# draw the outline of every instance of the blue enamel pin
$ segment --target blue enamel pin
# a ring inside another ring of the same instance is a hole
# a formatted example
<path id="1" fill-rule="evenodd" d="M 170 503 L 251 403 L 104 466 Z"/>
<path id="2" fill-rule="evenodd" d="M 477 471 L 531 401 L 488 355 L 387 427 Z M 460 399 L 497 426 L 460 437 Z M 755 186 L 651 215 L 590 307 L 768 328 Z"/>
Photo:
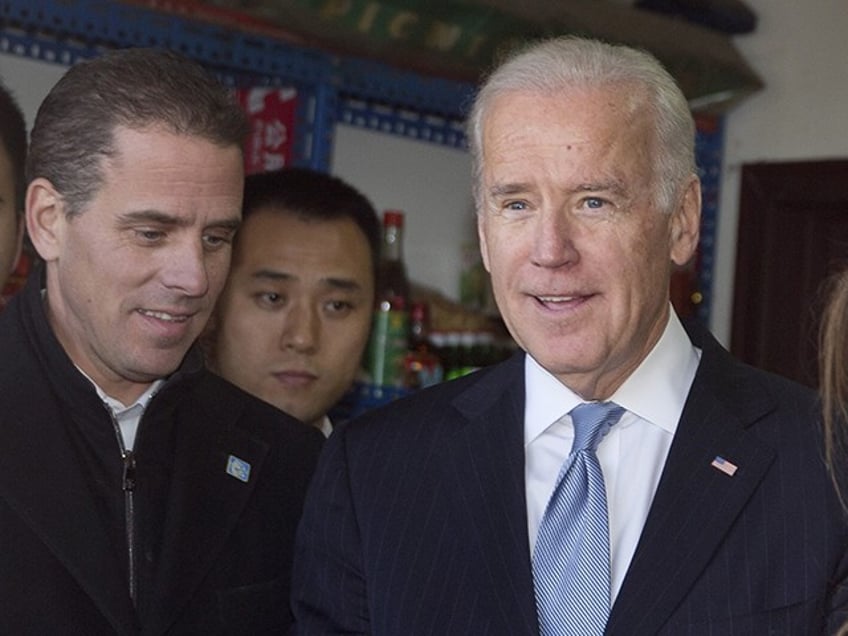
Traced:
<path id="1" fill-rule="evenodd" d="M 233 455 L 229 455 L 228 459 L 226 472 L 231 476 L 243 482 L 248 482 L 251 468 L 251 464 Z"/>

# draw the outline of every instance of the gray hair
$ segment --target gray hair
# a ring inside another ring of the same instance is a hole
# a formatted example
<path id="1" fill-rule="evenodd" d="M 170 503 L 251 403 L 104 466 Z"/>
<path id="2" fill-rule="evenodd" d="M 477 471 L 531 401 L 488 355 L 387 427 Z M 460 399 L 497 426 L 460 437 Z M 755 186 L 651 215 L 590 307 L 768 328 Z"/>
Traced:
<path id="1" fill-rule="evenodd" d="M 27 181 L 42 177 L 50 180 L 67 205 L 67 214 L 78 214 L 93 197 L 103 180 L 103 160 L 116 154 L 114 132 L 120 126 L 138 130 L 159 126 L 173 133 L 200 137 L 222 147 L 237 146 L 241 148 L 248 131 L 246 116 L 228 90 L 200 65 L 174 52 L 150 48 L 136 48 L 110 51 L 72 66 L 51 90 L 40 106 L 32 131 L 26 170 Z"/>
<path id="2" fill-rule="evenodd" d="M 493 102 L 503 94 L 520 91 L 554 95 L 578 87 L 601 87 L 618 84 L 637 88 L 630 95 L 632 106 L 645 108 L 652 116 L 655 134 L 655 178 L 658 190 L 655 203 L 664 211 L 670 210 L 680 186 L 696 171 L 694 153 L 695 124 L 686 99 L 675 81 L 655 57 L 641 50 L 573 36 L 566 36 L 534 43 L 514 53 L 490 75 L 477 93 L 468 122 L 468 131 L 474 171 L 474 195 L 479 210 L 482 203 L 481 187 L 483 166 L 482 136 L 485 120 Z"/>

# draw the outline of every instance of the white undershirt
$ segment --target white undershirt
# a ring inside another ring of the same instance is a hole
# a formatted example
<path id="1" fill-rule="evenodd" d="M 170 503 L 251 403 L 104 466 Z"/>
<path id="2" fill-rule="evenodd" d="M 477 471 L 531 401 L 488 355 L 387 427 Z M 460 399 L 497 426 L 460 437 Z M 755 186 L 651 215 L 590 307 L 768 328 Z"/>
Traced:
<path id="1" fill-rule="evenodd" d="M 110 412 L 118 424 L 125 451 L 133 451 L 134 443 L 141 417 L 150 401 L 164 382 L 164 378 L 154 381 L 143 394 L 139 396 L 133 404 L 126 406 L 120 401 L 108 395 L 81 369 L 76 368 L 91 382 L 104 405 Z"/>
<path id="2" fill-rule="evenodd" d="M 333 427 L 331 421 L 327 415 L 324 415 L 320 421 L 317 427 L 323 434 L 328 439 L 333 431 Z"/>
<path id="3" fill-rule="evenodd" d="M 597 453 L 605 478 L 610 521 L 611 563 L 611 600 L 616 598 L 640 537 L 687 396 L 700 360 L 700 350 L 693 346 L 672 309 L 669 320 L 659 341 L 645 359 L 609 400 L 627 409 L 621 419 L 602 440 Z M 568 412 L 583 400 L 540 366 L 530 355 L 525 358 L 526 403 L 525 410 L 525 476 L 528 524 L 531 553 L 535 545 L 539 524 L 560 469 L 572 446 L 573 428 Z"/>

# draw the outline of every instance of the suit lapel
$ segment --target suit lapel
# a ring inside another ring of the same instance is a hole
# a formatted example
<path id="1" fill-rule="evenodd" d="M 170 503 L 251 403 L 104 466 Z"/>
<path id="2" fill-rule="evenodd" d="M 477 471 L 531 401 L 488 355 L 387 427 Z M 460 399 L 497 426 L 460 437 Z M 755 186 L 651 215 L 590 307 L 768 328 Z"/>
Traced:
<path id="1" fill-rule="evenodd" d="M 509 633 L 536 634 L 537 628 L 526 518 L 524 479 L 523 417 L 524 391 L 523 355 L 517 355 L 460 395 L 453 403 L 468 422 L 445 447 L 453 471 L 457 512 L 470 520 L 471 532 L 469 539 L 479 547 L 489 570 L 490 589 L 494 590 L 504 623 L 510 627 Z"/>
<path id="2" fill-rule="evenodd" d="M 16 387 L 13 380 L 4 384 L 4 390 L 27 392 L 31 397 L 26 423 L 39 422 L 38 426 L 25 426 L 24 422 L 8 414 L 1 418 L 0 441 L 4 459 L 0 464 L 0 494 L 66 568 L 119 634 L 133 633 L 135 615 L 129 598 L 128 585 L 109 546 L 113 543 L 113 537 L 107 534 L 94 503 L 89 483 L 80 469 L 79 461 L 62 423 L 68 420 L 68 415 L 59 413 L 49 395 L 31 394 L 41 389 L 32 386 Z"/>
<path id="3" fill-rule="evenodd" d="M 768 396 L 739 373 L 741 367 L 707 335 L 701 363 L 691 390 L 639 543 L 608 623 L 606 634 L 656 633 L 673 613 L 704 569 L 733 523 L 761 481 L 773 459 L 773 450 L 759 441 L 749 426 L 775 408 Z M 729 461 L 738 468 L 732 477 L 711 465 L 717 455 Z"/>
<path id="4" fill-rule="evenodd" d="M 178 459 L 175 464 L 165 524 L 160 562 L 156 577 L 155 596 L 150 616 L 143 619 L 143 634 L 162 634 L 174 623 L 216 560 L 237 523 L 258 479 L 269 447 L 264 442 L 236 426 L 241 409 L 215 395 L 206 395 L 202 412 L 181 415 L 175 455 Z M 202 404 L 201 398 L 195 397 L 192 404 Z"/>

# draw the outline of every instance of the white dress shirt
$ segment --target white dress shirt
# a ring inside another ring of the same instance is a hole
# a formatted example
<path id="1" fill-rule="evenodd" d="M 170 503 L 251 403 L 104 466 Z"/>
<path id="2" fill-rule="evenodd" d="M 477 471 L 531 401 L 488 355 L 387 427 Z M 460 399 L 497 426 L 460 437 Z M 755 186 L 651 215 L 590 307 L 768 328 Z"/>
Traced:
<path id="1" fill-rule="evenodd" d="M 597 453 L 604 475 L 608 501 L 611 550 L 611 600 L 616 598 L 640 537 L 686 399 L 700 360 L 700 350 L 693 346 L 675 313 L 671 309 L 669 320 L 659 341 L 641 364 L 609 399 L 627 410 L 621 419 L 601 441 Z M 539 525 L 563 462 L 570 453 L 573 439 L 573 426 L 568 411 L 584 401 L 527 355 L 525 359 L 526 404 L 525 409 L 525 478 L 530 548 L 534 548 Z"/>

